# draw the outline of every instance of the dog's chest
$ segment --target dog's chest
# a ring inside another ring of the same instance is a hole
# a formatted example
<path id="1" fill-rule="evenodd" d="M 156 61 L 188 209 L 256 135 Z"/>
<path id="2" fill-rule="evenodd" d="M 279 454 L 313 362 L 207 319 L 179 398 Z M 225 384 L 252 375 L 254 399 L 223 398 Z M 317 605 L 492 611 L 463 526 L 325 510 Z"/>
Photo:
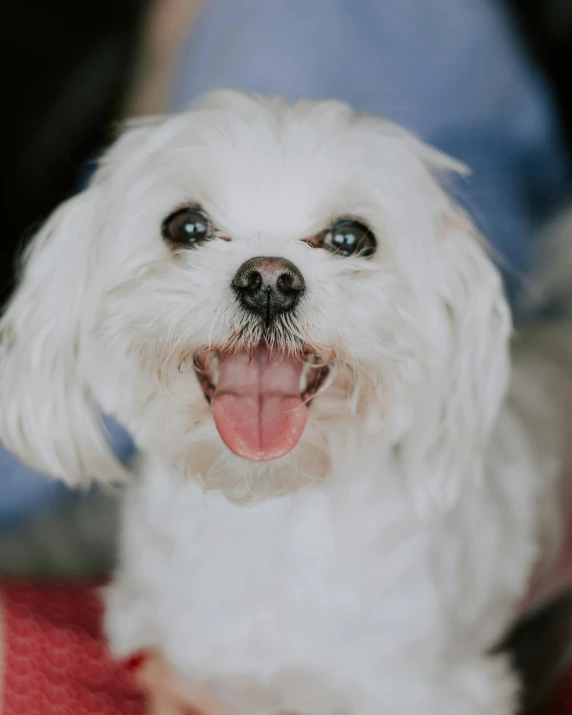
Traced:
<path id="1" fill-rule="evenodd" d="M 396 491 L 373 489 L 368 479 L 358 478 L 348 487 L 310 488 L 297 494 L 249 506 L 234 506 L 217 494 L 205 494 L 191 483 L 169 495 L 147 495 L 145 561 L 138 566 L 153 583 L 155 626 L 171 659 L 187 672 L 219 672 L 240 670 L 247 663 L 257 671 L 282 667 L 285 662 L 319 664 L 339 657 L 340 642 L 371 663 L 378 657 L 382 638 L 388 651 L 400 640 L 400 624 L 405 616 L 413 638 L 422 638 L 434 597 L 422 567 L 425 543 L 409 523 L 406 507 Z M 411 604 L 411 593 L 425 601 L 423 610 Z"/>

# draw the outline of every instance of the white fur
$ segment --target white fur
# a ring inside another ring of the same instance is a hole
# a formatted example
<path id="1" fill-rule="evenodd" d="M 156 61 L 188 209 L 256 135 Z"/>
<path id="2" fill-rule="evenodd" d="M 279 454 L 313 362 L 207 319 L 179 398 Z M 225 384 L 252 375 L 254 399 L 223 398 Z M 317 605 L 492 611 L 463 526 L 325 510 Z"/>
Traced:
<path id="1" fill-rule="evenodd" d="M 571 398 L 572 331 L 555 325 L 517 340 L 509 389 L 510 318 L 499 277 L 473 224 L 435 179 L 463 167 L 384 119 L 357 116 L 345 105 L 333 102 L 295 104 L 223 92 L 210 95 L 185 113 L 130 126 L 106 155 L 89 189 L 60 207 L 31 245 L 19 288 L 0 324 L 0 437 L 25 460 L 73 483 L 82 475 L 107 479 L 123 475 L 106 448 L 98 424 L 98 408 L 116 415 L 134 435 L 141 451 L 138 473 L 127 490 L 120 566 L 107 596 L 107 628 L 114 653 L 120 657 L 143 647 L 158 650 L 189 682 L 208 688 L 236 714 L 508 715 L 516 710 L 518 685 L 503 657 L 488 654 L 515 618 L 538 567 L 559 546 Z M 223 445 L 188 359 L 197 348 L 226 344 L 241 327 L 247 343 L 258 339 L 229 290 L 233 274 L 246 259 L 260 255 L 285 256 L 303 271 L 308 289 L 290 331 L 282 331 L 284 348 L 301 340 L 336 358 L 327 388 L 313 401 L 305 434 L 293 452 L 275 463 L 253 464 L 233 456 Z M 216 240 L 175 257 L 160 238 L 161 219 L 188 202 L 200 203 L 230 241 Z M 347 214 L 369 223 L 379 242 L 373 258 L 339 258 L 301 242 Z"/>

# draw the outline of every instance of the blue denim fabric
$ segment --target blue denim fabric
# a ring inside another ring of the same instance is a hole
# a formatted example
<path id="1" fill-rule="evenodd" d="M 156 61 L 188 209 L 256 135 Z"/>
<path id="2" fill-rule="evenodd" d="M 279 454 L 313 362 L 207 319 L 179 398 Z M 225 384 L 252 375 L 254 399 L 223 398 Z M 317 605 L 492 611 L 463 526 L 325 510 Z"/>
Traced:
<path id="1" fill-rule="evenodd" d="M 18 526 L 21 521 L 36 513 L 41 512 L 64 499 L 69 491 L 62 483 L 53 480 L 25 466 L 12 454 L 0 445 L 0 530 Z M 133 444 L 125 430 L 111 419 L 106 418 L 105 421 L 109 437 L 109 442 L 117 456 L 123 463 L 127 464 L 133 455 Z"/>

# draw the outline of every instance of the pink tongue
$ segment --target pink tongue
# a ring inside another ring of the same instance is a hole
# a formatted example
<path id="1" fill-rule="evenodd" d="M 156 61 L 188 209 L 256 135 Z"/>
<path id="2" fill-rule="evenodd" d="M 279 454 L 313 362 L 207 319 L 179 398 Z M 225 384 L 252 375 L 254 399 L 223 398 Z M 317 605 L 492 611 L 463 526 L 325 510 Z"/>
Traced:
<path id="1" fill-rule="evenodd" d="M 212 408 L 216 427 L 226 446 L 235 454 L 248 460 L 261 462 L 273 460 L 286 455 L 296 446 L 303 432 L 307 417 L 307 407 L 302 401 L 300 393 L 300 383 L 302 364 L 300 360 L 276 353 L 260 346 L 251 358 L 248 352 L 240 352 L 235 355 L 220 356 L 218 383 L 212 399 Z"/>

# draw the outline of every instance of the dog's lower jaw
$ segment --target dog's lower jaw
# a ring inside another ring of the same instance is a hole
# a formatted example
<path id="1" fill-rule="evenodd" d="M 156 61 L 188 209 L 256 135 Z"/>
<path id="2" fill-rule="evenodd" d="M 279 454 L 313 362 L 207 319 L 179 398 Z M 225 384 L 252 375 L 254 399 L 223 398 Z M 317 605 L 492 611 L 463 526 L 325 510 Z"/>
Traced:
<path id="1" fill-rule="evenodd" d="M 231 502 L 238 504 L 251 504 L 293 493 L 326 479 L 331 470 L 332 449 L 331 441 L 336 435 L 334 428 L 324 429 L 314 423 L 313 415 L 310 414 L 306 430 L 298 446 L 289 454 L 279 459 L 263 463 L 249 461 L 235 455 L 225 447 L 211 422 L 206 423 L 185 446 L 184 451 L 171 460 L 169 472 L 197 482 L 208 492 L 220 492 Z"/>

